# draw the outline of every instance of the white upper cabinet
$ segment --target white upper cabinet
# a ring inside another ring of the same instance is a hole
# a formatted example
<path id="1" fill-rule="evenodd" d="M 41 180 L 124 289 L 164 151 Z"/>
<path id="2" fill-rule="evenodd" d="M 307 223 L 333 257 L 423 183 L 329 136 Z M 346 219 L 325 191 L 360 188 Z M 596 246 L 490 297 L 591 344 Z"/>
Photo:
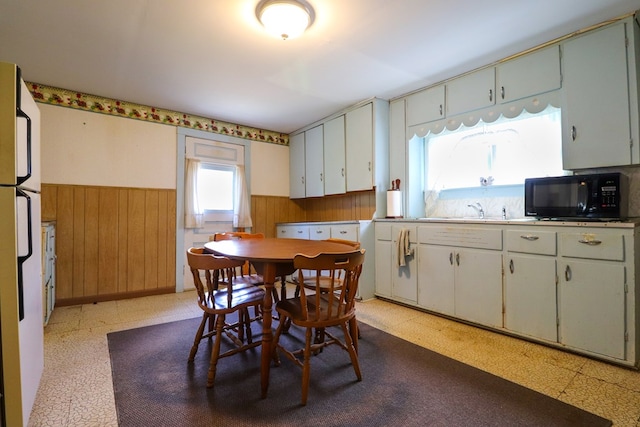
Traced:
<path id="1" fill-rule="evenodd" d="M 373 188 L 373 106 L 370 102 L 358 108 L 347 112 L 346 115 L 346 160 L 347 170 L 346 183 L 347 191 L 352 191 L 367 190 Z"/>
<path id="2" fill-rule="evenodd" d="M 305 134 L 303 132 L 291 136 L 289 141 L 290 157 L 290 198 L 304 198 L 306 194 L 305 185 Z"/>
<path id="3" fill-rule="evenodd" d="M 632 125 L 637 128 L 637 79 L 634 61 L 630 59 L 628 68 L 628 54 L 634 59 L 633 44 L 627 48 L 627 29 L 631 30 L 632 21 L 625 21 L 584 35 L 567 41 L 563 45 L 563 130 L 563 168 L 568 169 L 628 165 L 632 163 Z M 635 124 L 630 117 L 630 96 L 635 104 Z M 633 86 L 628 85 L 631 79 Z M 636 88 L 635 94 L 631 88 Z"/>
<path id="4" fill-rule="evenodd" d="M 446 112 L 448 116 L 452 116 L 487 107 L 494 105 L 496 101 L 495 84 L 495 69 L 492 67 L 483 69 L 474 72 L 452 80 L 446 84 L 446 89 L 447 93 Z"/>
<path id="5" fill-rule="evenodd" d="M 445 115 L 445 85 L 441 85 L 435 87 L 429 88 L 413 94 L 406 97 L 406 125 L 411 126 L 422 123 L 429 122 L 443 118 Z"/>
<path id="6" fill-rule="evenodd" d="M 561 88 L 560 58 L 559 45 L 554 45 L 519 57 L 500 64 L 496 67 L 496 81 L 497 99 L 499 103 L 505 103 Z"/>
<path id="7" fill-rule="evenodd" d="M 319 125 L 305 132 L 305 171 L 306 193 L 306 197 L 318 197 L 324 195 L 324 165 L 323 156 L 324 150 L 323 146 L 324 142 L 323 129 L 323 125 Z"/>
<path id="8" fill-rule="evenodd" d="M 345 116 L 341 115 L 324 123 L 324 169 L 325 173 L 324 190 L 325 195 L 338 194 L 342 194 L 346 192 L 345 151 Z"/>

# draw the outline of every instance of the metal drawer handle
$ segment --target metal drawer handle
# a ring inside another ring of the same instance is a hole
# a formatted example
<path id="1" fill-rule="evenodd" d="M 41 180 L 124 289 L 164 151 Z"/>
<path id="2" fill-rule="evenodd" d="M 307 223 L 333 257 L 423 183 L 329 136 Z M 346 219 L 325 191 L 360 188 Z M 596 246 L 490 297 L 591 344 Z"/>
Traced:
<path id="1" fill-rule="evenodd" d="M 569 265 L 567 265 L 565 271 L 565 278 L 567 282 L 571 280 L 572 275 L 571 270 Z"/>
<path id="2" fill-rule="evenodd" d="M 317 235 L 318 234 L 322 234 L 324 232 L 321 230 L 316 230 Z"/>
<path id="3" fill-rule="evenodd" d="M 510 273 L 513 274 L 514 274 L 514 264 L 513 259 L 511 259 L 509 265 Z"/>
<path id="4" fill-rule="evenodd" d="M 520 237 L 523 239 L 530 241 L 535 241 L 539 239 L 539 236 L 529 235 L 521 235 Z"/>
<path id="5" fill-rule="evenodd" d="M 456 265 L 459 266 L 460 264 L 460 257 L 459 253 L 456 253 Z"/>
<path id="6" fill-rule="evenodd" d="M 579 242 L 580 243 L 592 246 L 600 245 L 603 242 L 599 240 L 592 240 L 580 239 Z"/>
<path id="7" fill-rule="evenodd" d="M 450 265 L 453 265 L 453 253 L 451 252 L 450 251 L 449 258 Z"/>
<path id="8" fill-rule="evenodd" d="M 342 230 L 341 229 L 340 234 L 345 234 L 348 232 L 346 230 Z"/>
<path id="9" fill-rule="evenodd" d="M 493 89 L 489 89 L 489 101 L 492 102 L 493 102 Z"/>

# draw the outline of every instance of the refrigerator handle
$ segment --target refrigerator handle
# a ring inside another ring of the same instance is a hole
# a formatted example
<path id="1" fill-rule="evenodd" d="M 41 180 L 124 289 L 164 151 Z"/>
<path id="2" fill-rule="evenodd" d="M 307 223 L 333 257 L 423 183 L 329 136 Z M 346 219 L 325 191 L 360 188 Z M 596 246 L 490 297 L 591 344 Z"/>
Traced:
<path id="1" fill-rule="evenodd" d="M 24 197 L 27 202 L 27 224 L 28 222 L 27 233 L 28 245 L 27 254 L 23 255 L 18 254 L 17 261 L 18 273 L 18 290 L 19 312 L 19 320 L 24 320 L 24 300 L 23 296 L 24 292 L 23 287 L 23 266 L 27 259 L 31 257 L 33 253 L 33 243 L 32 216 L 31 199 L 21 188 L 16 188 L 16 197 Z"/>
<path id="2" fill-rule="evenodd" d="M 16 104 L 16 116 L 19 117 L 25 118 L 27 122 L 27 171 L 26 175 L 17 177 L 17 185 L 21 185 L 31 177 L 32 169 L 32 157 L 31 153 L 32 139 L 32 123 L 31 119 L 21 108 L 21 93 L 22 89 L 21 84 L 21 75 L 20 68 L 18 68 L 17 73 Z"/>

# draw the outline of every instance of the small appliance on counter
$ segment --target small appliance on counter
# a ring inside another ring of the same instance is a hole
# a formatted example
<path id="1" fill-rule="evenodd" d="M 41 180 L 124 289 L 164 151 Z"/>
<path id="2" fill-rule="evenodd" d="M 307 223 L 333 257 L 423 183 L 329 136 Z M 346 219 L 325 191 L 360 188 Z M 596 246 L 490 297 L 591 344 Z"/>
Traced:
<path id="1" fill-rule="evenodd" d="M 629 196 L 628 178 L 620 173 L 601 173 L 569 176 L 530 178 L 526 179 L 524 187 L 525 216 L 543 219 L 571 221 L 619 221 L 627 219 Z"/>
<path id="2" fill-rule="evenodd" d="M 400 190 L 400 179 L 395 179 L 397 180 L 392 181 L 392 189 L 387 191 L 387 213 L 386 218 L 403 218 L 402 199 L 402 193 Z"/>

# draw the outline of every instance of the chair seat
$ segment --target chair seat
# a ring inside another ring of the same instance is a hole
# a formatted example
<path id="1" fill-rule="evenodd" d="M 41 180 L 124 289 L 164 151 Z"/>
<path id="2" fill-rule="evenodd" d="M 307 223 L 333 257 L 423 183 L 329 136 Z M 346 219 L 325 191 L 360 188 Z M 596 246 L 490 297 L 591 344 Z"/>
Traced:
<path id="1" fill-rule="evenodd" d="M 263 302 L 265 293 L 264 289 L 253 285 L 241 286 L 236 287 L 235 284 L 231 295 L 231 302 L 229 302 L 229 294 L 228 290 L 224 289 L 215 292 L 212 299 L 208 294 L 206 299 L 207 305 L 200 307 L 206 311 L 215 311 L 215 314 L 228 313 L 236 311 L 240 308 L 258 305 Z"/>
<path id="2" fill-rule="evenodd" d="M 307 307 L 308 313 L 313 313 L 313 318 L 305 319 L 303 308 L 299 298 L 293 298 L 281 301 L 276 304 L 276 309 L 278 313 L 287 317 L 295 324 L 302 327 L 312 327 L 316 328 L 333 326 L 341 324 L 355 316 L 355 309 L 349 311 L 339 316 L 335 316 L 335 306 L 337 305 L 338 299 L 334 294 L 324 294 L 320 296 L 320 306 L 318 310 L 316 308 L 315 299 L 310 297 L 307 301 Z M 328 309 L 331 304 L 334 307 L 334 312 L 330 315 Z M 330 299 L 333 300 L 330 305 Z"/>

